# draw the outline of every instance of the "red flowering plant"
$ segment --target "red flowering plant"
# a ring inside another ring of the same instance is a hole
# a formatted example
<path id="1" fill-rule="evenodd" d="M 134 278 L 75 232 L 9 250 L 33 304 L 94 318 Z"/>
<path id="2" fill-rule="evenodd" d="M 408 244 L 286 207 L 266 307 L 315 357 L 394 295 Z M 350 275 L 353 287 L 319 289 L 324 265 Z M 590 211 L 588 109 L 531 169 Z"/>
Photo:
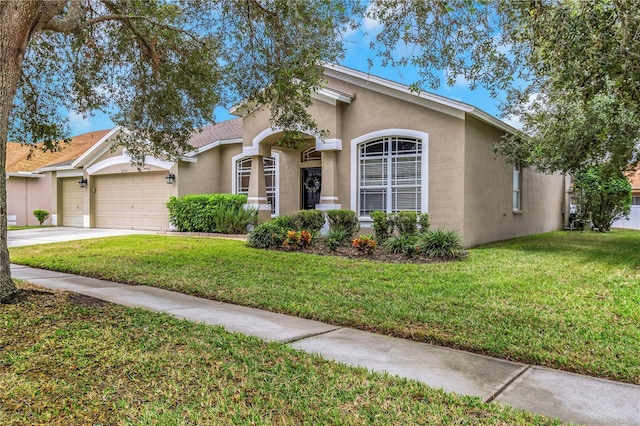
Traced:
<path id="1" fill-rule="evenodd" d="M 352 245 L 359 251 L 364 254 L 369 255 L 373 254 L 377 246 L 377 242 L 372 236 L 368 235 L 362 235 L 352 240 Z"/>
<path id="2" fill-rule="evenodd" d="M 301 250 L 306 248 L 310 246 L 312 241 L 312 234 L 307 230 L 297 231 L 293 230 L 289 230 L 286 237 L 283 242 L 283 247 L 293 250 Z"/>

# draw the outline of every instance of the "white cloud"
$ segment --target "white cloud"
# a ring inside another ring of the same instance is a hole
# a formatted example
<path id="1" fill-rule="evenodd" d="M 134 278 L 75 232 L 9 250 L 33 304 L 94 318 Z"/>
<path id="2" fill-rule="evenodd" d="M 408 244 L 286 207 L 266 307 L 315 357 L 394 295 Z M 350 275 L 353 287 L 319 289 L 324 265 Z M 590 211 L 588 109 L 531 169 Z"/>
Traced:
<path id="1" fill-rule="evenodd" d="M 517 129 L 522 130 L 524 126 L 524 124 L 521 119 L 521 116 L 512 114 L 503 118 L 503 121 L 508 124 Z M 536 102 L 540 99 L 540 93 L 532 93 L 529 97 L 525 107 L 526 110 L 531 110 Z"/>
<path id="2" fill-rule="evenodd" d="M 470 84 L 468 80 L 462 75 L 458 75 L 456 78 L 454 85 L 454 87 L 457 87 L 468 88 Z"/>
<path id="3" fill-rule="evenodd" d="M 377 32 L 381 28 L 381 24 L 379 20 L 370 18 L 369 17 L 365 17 L 362 21 L 362 25 L 366 31 L 371 32 Z"/>
<path id="4" fill-rule="evenodd" d="M 521 121 L 520 116 L 514 115 L 510 115 L 502 119 L 502 121 L 503 121 L 507 124 L 519 130 L 523 130 L 523 124 Z"/>
<path id="5" fill-rule="evenodd" d="M 87 118 L 81 114 L 74 111 L 70 111 L 68 115 L 69 123 L 71 130 L 72 135 L 76 135 L 88 132 L 92 126 L 88 116 Z"/>

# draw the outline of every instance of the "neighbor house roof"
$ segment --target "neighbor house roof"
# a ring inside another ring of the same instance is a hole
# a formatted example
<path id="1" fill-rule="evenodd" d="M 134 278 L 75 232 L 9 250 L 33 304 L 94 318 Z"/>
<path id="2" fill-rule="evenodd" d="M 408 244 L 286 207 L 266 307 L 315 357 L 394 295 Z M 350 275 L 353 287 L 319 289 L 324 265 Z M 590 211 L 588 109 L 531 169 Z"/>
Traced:
<path id="1" fill-rule="evenodd" d="M 60 142 L 60 151 L 52 152 L 43 152 L 38 149 L 41 144 L 36 144 L 30 159 L 29 156 L 32 146 L 24 145 L 18 143 L 12 142 L 7 143 L 6 173 L 33 172 L 44 167 L 65 162 L 69 162 L 81 155 L 110 131 L 108 130 L 100 130 L 73 137 L 69 143 Z"/>

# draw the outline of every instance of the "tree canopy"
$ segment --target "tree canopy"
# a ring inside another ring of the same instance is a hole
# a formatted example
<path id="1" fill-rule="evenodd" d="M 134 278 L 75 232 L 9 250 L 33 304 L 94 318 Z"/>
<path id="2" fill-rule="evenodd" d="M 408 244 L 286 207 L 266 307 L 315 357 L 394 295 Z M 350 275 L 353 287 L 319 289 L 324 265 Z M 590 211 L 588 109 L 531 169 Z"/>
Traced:
<path id="1" fill-rule="evenodd" d="M 175 158 L 188 149 L 187 140 L 194 129 L 214 121 L 214 107 L 243 99 L 270 105 L 273 126 L 291 128 L 293 122 L 308 129 L 316 129 L 315 120 L 305 111 L 311 100 L 311 90 L 321 85 L 323 62 L 338 62 L 343 53 L 341 34 L 350 26 L 354 26 L 362 8 L 358 0 L 181 0 L 172 2 L 141 0 L 0 0 L 0 64 L 0 235 L 0 302 L 16 291 L 10 276 L 6 236 L 6 144 L 8 139 L 28 143 L 43 142 L 45 149 L 57 149 L 57 142 L 69 135 L 65 110 L 86 114 L 98 109 L 109 112 L 113 122 L 126 128 L 119 140 L 139 166 L 147 154 L 162 158 Z"/>
<path id="2" fill-rule="evenodd" d="M 574 172 L 605 162 L 613 169 L 623 170 L 635 167 L 640 159 L 640 10 L 636 0 L 542 0 L 522 1 L 500 0 L 441 0 L 426 2 L 376 1 L 368 12 L 370 17 L 379 21 L 383 28 L 373 44 L 386 64 L 401 65 L 409 64 L 420 68 L 420 79 L 414 84 L 414 89 L 435 88 L 441 83 L 440 71 L 444 71 L 449 85 L 462 76 L 471 86 L 482 85 L 495 95 L 506 91 L 506 100 L 502 106 L 504 115 L 518 115 L 523 123 L 523 131 L 506 138 L 495 150 L 514 161 L 547 172 Z M 398 46 L 409 46 L 411 54 L 397 57 Z"/>

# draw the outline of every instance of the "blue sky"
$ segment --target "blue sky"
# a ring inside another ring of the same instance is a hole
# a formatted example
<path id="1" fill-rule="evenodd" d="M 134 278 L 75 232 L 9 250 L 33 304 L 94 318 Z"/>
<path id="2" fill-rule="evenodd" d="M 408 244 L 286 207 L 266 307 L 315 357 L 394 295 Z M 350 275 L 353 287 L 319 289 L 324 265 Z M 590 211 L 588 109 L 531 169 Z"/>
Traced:
<path id="1" fill-rule="evenodd" d="M 401 69 L 381 66 L 379 61 L 374 60 L 373 66 L 369 67 L 368 58 L 374 58 L 374 53 L 368 45 L 379 29 L 377 21 L 363 19 L 361 29 L 345 34 L 347 48 L 345 57 L 341 65 L 407 85 L 414 83 L 417 79 L 417 69 L 409 66 Z M 470 91 L 469 84 L 461 78 L 456 81 L 455 86 L 448 86 L 443 82 L 439 89 L 431 92 L 472 105 L 494 116 L 499 117 L 499 100 L 491 98 L 488 91 L 481 87 Z M 80 115 L 71 113 L 69 117 L 72 136 L 92 131 L 111 128 L 115 125 L 109 120 L 108 116 L 100 112 L 96 112 L 94 116 L 84 118 Z M 224 108 L 217 108 L 215 118 L 217 122 L 235 118 Z M 517 120 L 503 120 L 516 127 L 520 127 Z"/>

